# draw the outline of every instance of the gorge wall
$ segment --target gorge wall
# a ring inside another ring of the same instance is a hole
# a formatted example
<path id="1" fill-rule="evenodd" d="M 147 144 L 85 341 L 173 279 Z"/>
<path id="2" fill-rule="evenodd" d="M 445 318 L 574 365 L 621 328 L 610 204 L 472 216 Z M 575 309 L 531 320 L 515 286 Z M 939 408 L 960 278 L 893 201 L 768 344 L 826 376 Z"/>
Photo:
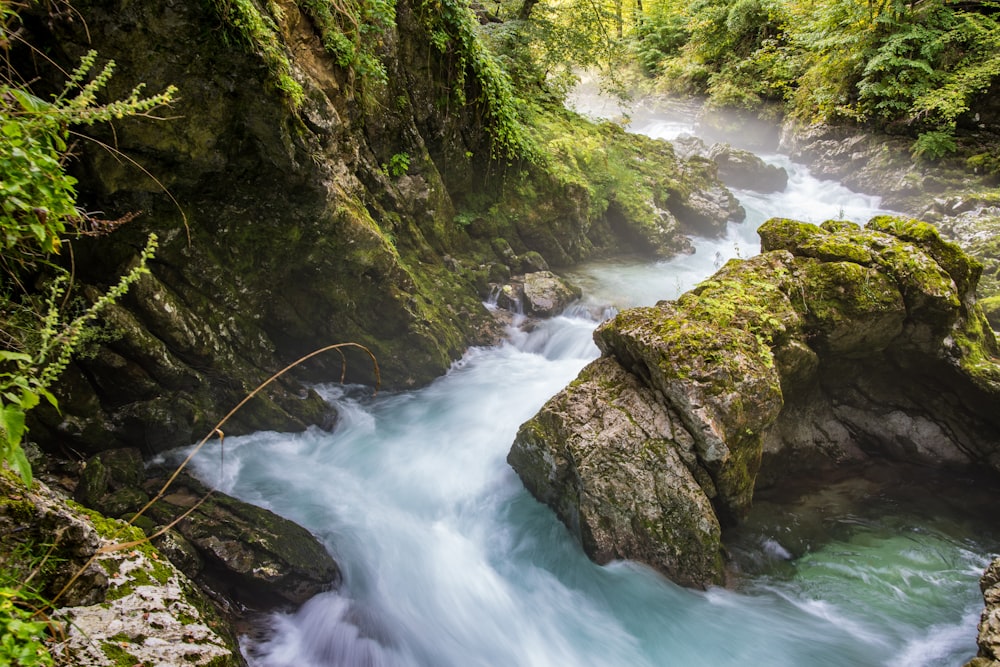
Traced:
<path id="1" fill-rule="evenodd" d="M 178 98 L 163 120 L 130 119 L 87 131 L 104 144 L 81 140 L 76 171 L 81 205 L 109 219 L 141 211 L 141 216 L 106 238 L 73 241 L 72 260 L 77 281 L 100 288 L 129 266 L 150 231 L 162 239 L 151 271 L 105 319 L 104 343 L 69 369 L 58 388 L 62 411 L 38 409 L 30 434 L 48 449 L 89 453 L 117 446 L 137 446 L 147 454 L 194 441 L 261 381 L 296 358 L 327 344 L 351 342 L 366 346 L 377 359 L 383 387 L 419 386 L 442 373 L 470 345 L 496 341 L 498 328 L 482 304 L 489 283 L 527 269 L 568 263 L 625 246 L 661 254 L 685 249 L 684 229 L 717 230 L 740 210 L 707 161 L 675 159 L 669 145 L 598 128 L 586 130 L 598 145 L 620 143 L 642 182 L 637 188 L 597 173 L 594 186 L 553 147 L 560 133 L 577 121 L 553 113 L 547 131 L 531 130 L 539 151 L 529 161 L 506 155 L 496 146 L 494 110 L 485 91 L 500 80 L 474 67 L 464 40 L 472 14 L 435 12 L 427 3 L 403 0 L 393 7 L 395 18 L 365 40 L 387 73 L 383 81 L 338 63 L 320 21 L 306 2 L 202 2 L 175 0 L 154 5 L 111 0 L 79 0 L 71 10 L 38 6 L 24 17 L 27 39 L 49 45 L 51 61 L 68 71 L 89 48 L 118 64 L 108 97 L 120 97 L 141 81 L 153 92 L 175 84 Z M 300 382 L 341 378 L 341 357 L 330 353 L 269 388 L 227 423 L 230 434 L 265 428 L 296 429 L 332 421 L 323 402 Z M 375 384 L 372 359 L 356 349 L 346 357 L 347 380 Z M 21 53 L 25 68 L 38 70 L 39 86 L 58 90 L 64 75 L 42 60 Z"/>

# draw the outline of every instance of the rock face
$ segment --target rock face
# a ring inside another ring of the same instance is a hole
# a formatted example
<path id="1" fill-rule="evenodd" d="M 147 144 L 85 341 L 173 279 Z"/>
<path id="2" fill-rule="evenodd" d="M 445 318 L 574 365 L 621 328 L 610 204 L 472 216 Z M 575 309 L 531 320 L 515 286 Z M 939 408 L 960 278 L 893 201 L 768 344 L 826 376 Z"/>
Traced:
<path id="1" fill-rule="evenodd" d="M 98 289 L 131 262 L 151 230 L 162 240 L 152 270 L 106 318 L 108 342 L 67 371 L 58 388 L 61 412 L 39 410 L 30 434 L 51 450 L 66 443 L 88 456 L 103 449 L 130 446 L 150 454 L 196 441 L 260 381 L 300 356 L 331 343 L 356 342 L 377 356 L 383 387 L 411 387 L 438 377 L 469 345 L 494 343 L 500 330 L 482 304 L 485 286 L 498 276 L 563 265 L 632 243 L 663 255 L 685 248 L 685 230 L 720 229 L 739 209 L 734 197 L 697 163 L 680 170 L 668 143 L 626 138 L 625 132 L 598 129 L 600 146 L 580 159 L 618 149 L 634 180 L 595 185 L 578 176 L 594 170 L 585 162 L 568 176 L 560 165 L 497 165 L 482 91 L 491 85 L 461 52 L 461 19 L 408 0 L 393 5 L 395 16 L 363 39 L 387 74 L 383 82 L 338 63 L 312 1 L 170 2 L 163 6 L 119 0 L 79 0 L 70 12 L 49 14 L 47 4 L 25 9 L 24 39 L 46 45 L 48 57 L 66 71 L 90 48 L 118 64 L 108 96 L 123 96 L 138 81 L 153 91 L 176 85 L 179 96 L 163 123 L 124 119 L 97 136 L 130 158 L 125 161 L 86 141 L 77 167 L 81 204 L 110 218 L 141 210 L 142 216 L 106 239 L 74 242 L 75 276 Z M 265 428 L 293 430 L 330 421 L 325 404 L 301 382 L 340 376 L 340 356 L 331 353 L 269 388 L 232 419 L 225 430 L 233 434 Z M 373 384 L 374 375 L 368 355 L 348 353 L 348 380 Z M 25 53 L 23 61 L 38 63 L 39 88 L 61 89 L 63 74 Z M 538 136 L 556 158 L 568 135 Z M 496 248 L 515 248 L 517 265 Z"/>
<path id="2" fill-rule="evenodd" d="M 763 254 L 746 261 L 734 260 L 679 300 L 626 311 L 596 330 L 595 338 L 604 355 L 520 429 L 508 459 L 530 491 L 557 512 L 596 560 L 620 557 L 641 559 L 682 583 L 704 586 L 719 582 L 723 575 L 718 528 L 743 517 L 757 488 L 801 471 L 879 457 L 942 465 L 984 465 L 1000 471 L 1000 371 L 997 342 L 973 296 L 981 267 L 925 223 L 881 216 L 862 228 L 850 223 L 827 222 L 822 227 L 776 218 L 760 227 Z M 668 498 L 654 480 L 665 474 L 675 480 Z M 643 455 L 623 456 L 621 448 L 641 447 Z"/>

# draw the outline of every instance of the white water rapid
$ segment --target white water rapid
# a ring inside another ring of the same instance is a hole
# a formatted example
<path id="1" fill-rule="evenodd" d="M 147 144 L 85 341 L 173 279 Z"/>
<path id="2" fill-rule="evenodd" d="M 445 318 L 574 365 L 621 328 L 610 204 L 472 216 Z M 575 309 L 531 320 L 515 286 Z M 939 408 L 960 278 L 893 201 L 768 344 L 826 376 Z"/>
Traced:
<path id="1" fill-rule="evenodd" d="M 735 590 L 690 591 L 675 586 L 647 568 L 623 561 L 600 567 L 589 561 L 549 510 L 532 499 L 504 460 L 518 427 L 598 354 L 590 336 L 597 323 L 590 313 L 676 297 L 730 258 L 759 252 L 755 228 L 770 214 L 817 221 L 841 217 L 864 221 L 877 209 L 879 201 L 809 177 L 808 171 L 778 155 L 766 155 L 792 172 L 787 192 L 767 197 L 738 192 L 750 216 L 721 239 L 698 241 L 696 254 L 658 263 L 605 262 L 580 269 L 574 277 L 587 293 L 584 304 L 527 332 L 512 330 L 509 342 L 495 348 L 471 350 L 447 375 L 421 390 L 374 397 L 364 388 L 320 387 L 342 416 L 333 433 L 313 429 L 301 434 L 260 433 L 226 440 L 224 469 L 220 472 L 218 445 L 207 447 L 195 460 L 195 472 L 209 484 L 301 523 L 321 538 L 345 571 L 342 590 L 317 596 L 295 613 L 273 615 L 269 637 L 243 642 L 253 667 L 564 667 L 958 665 L 975 654 L 975 628 L 981 603 L 977 579 L 995 542 L 953 505 L 922 507 L 880 486 L 881 481 L 835 485 L 757 521 L 736 550 L 751 575 Z M 658 137 L 691 130 L 654 114 L 640 130 Z"/>

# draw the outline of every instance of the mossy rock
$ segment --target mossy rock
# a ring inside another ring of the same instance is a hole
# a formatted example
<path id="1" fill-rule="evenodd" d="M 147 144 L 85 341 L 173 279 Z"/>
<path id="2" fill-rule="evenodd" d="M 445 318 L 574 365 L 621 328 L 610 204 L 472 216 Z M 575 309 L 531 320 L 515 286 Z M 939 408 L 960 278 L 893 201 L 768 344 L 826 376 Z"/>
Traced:
<path id="1" fill-rule="evenodd" d="M 587 554 L 599 563 L 625 558 L 647 562 L 677 582 L 702 588 L 723 582 L 721 532 L 710 501 L 689 466 L 697 466 L 693 440 L 675 415 L 657 401 L 654 394 L 612 360 L 600 359 L 584 370 L 568 389 L 549 401 L 537 416 L 522 426 L 507 458 L 534 495 L 551 506 L 579 540 Z"/>
<path id="2" fill-rule="evenodd" d="M 816 465 L 830 470 L 845 462 L 884 457 L 931 465 L 984 465 L 1000 472 L 1000 417 L 994 407 L 1000 399 L 1000 351 L 983 311 L 975 302 L 977 264 L 925 224 L 903 219 L 877 218 L 866 228 L 833 220 L 818 226 L 776 217 L 760 228 L 764 253 L 748 260 L 734 260 L 677 300 L 624 311 L 598 328 L 594 337 L 603 355 L 521 428 L 508 459 L 533 494 L 549 504 L 582 540 L 604 545 L 587 550 L 596 557 L 660 534 L 663 547 L 685 545 L 698 563 L 703 553 L 695 526 L 676 524 L 667 532 L 652 529 L 647 512 L 624 493 L 591 489 L 620 489 L 619 477 L 641 479 L 666 465 L 664 455 L 683 461 L 691 479 L 675 482 L 680 490 L 693 480 L 711 502 L 721 527 L 739 520 L 750 506 L 763 465 L 768 483 Z M 635 441 L 645 449 L 615 461 L 590 442 L 607 427 L 607 413 L 620 409 L 639 422 L 652 411 L 648 399 L 674 416 Z M 634 385 L 645 400 L 620 402 L 621 387 Z M 669 574 L 655 547 L 636 551 Z M 671 499 L 676 510 L 691 511 L 689 494 Z M 583 476 L 592 455 L 605 463 Z M 589 504 L 591 491 L 603 498 L 598 512 Z M 679 424 L 689 440 L 676 439 Z M 632 531 L 608 528 L 629 523 Z"/>
<path id="3" fill-rule="evenodd" d="M 990 325 L 995 331 L 1000 329 L 1000 295 L 994 295 L 978 301 Z"/>

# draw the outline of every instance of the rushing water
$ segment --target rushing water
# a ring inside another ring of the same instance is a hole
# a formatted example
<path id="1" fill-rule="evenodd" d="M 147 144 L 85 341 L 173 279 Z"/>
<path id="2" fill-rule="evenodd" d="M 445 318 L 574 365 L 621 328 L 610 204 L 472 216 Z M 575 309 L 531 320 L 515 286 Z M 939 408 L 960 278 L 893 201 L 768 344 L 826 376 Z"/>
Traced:
<path id="1" fill-rule="evenodd" d="M 590 336 L 603 311 L 675 297 L 730 258 L 759 251 L 754 228 L 772 213 L 816 221 L 841 217 L 864 221 L 878 206 L 878 201 L 811 178 L 806 170 L 772 154 L 792 172 L 788 192 L 766 198 L 738 192 L 750 216 L 722 239 L 698 241 L 696 254 L 658 263 L 618 261 L 592 265 L 574 274 L 587 295 L 583 304 L 526 332 L 513 328 L 509 342 L 495 348 L 471 350 L 448 374 L 422 390 L 372 397 L 366 388 L 320 387 L 342 416 L 335 432 L 263 433 L 226 440 L 225 467 L 220 471 L 218 446 L 210 446 L 194 460 L 197 474 L 227 492 L 271 509 L 306 526 L 323 540 L 345 571 L 343 588 L 314 598 L 294 614 L 274 614 L 268 638 L 243 644 L 255 667 L 402 666 L 441 667 L 617 667 L 713 665 L 956 665 L 975 654 L 975 626 L 981 603 L 976 580 L 997 540 L 957 502 L 927 505 L 926 494 L 893 482 L 891 475 L 834 482 L 773 502 L 764 499 L 732 546 L 736 563 L 746 573 L 735 588 L 698 592 L 679 588 L 645 567 L 622 561 L 599 567 L 588 560 L 551 512 L 530 497 L 504 459 L 519 426 L 598 354 Z"/>

